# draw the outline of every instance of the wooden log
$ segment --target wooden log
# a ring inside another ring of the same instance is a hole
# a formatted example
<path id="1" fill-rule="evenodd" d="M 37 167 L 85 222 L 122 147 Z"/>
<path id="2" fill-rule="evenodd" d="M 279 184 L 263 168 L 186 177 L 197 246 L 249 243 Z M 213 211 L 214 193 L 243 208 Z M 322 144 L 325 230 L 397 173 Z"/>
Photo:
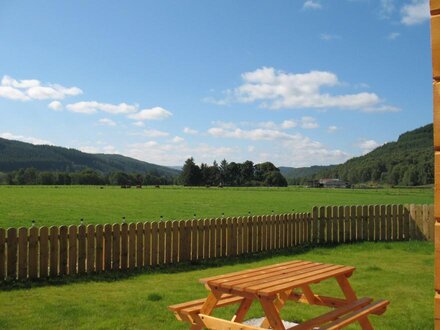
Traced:
<path id="1" fill-rule="evenodd" d="M 30 280 L 38 278 L 38 257 L 39 253 L 38 248 L 38 227 L 31 227 L 29 230 L 29 276 Z M 0 281 L 4 279 L 4 230 L 0 228 Z M 3 273 L 2 270 L 2 264 L 3 266 Z M 3 245 L 3 251 L 1 250 Z M 3 231 L 3 236 L 1 235 Z"/>
<path id="2" fill-rule="evenodd" d="M 136 268 L 141 270 L 144 266 L 144 227 L 143 223 L 139 222 L 136 225 Z M 170 257 L 169 262 L 171 262 L 171 250 L 170 253 Z M 169 223 L 171 227 L 171 222 L 169 222 Z M 170 245 L 171 247 L 171 243 L 170 241 Z"/>
<path id="3" fill-rule="evenodd" d="M 112 255 L 113 259 L 112 268 L 113 271 L 117 271 L 120 270 L 120 258 L 121 244 L 120 237 L 121 229 L 119 224 L 113 224 L 112 229 L 113 234 L 112 249 Z"/>
<path id="4" fill-rule="evenodd" d="M 62 276 L 67 275 L 68 271 L 68 227 L 66 226 L 60 226 L 59 229 L 59 250 L 60 248 L 59 257 L 59 274 Z"/>
<path id="5" fill-rule="evenodd" d="M 173 263 L 177 263 L 178 262 L 179 252 L 179 222 L 177 221 L 173 221 L 172 224 L 172 261 Z"/>
<path id="6" fill-rule="evenodd" d="M 104 270 L 103 266 L 104 262 L 104 231 L 103 233 L 104 228 L 102 224 L 97 224 L 95 228 L 96 247 L 95 264 L 95 271 L 99 273 L 103 271 Z"/>
<path id="7" fill-rule="evenodd" d="M 54 277 L 58 275 L 59 257 L 59 252 L 58 231 L 58 227 L 54 226 L 51 226 L 49 230 L 50 234 L 50 253 L 49 276 Z"/>
<path id="8" fill-rule="evenodd" d="M 112 239 L 113 241 L 112 232 L 112 226 L 109 224 L 105 224 L 104 227 L 104 271 L 108 271 L 112 270 Z"/>
<path id="9" fill-rule="evenodd" d="M 87 251 L 86 264 L 87 268 L 86 272 L 90 274 L 95 272 L 95 226 L 91 224 L 90 223 L 87 227 Z"/>
<path id="10" fill-rule="evenodd" d="M 151 225 L 153 225 L 149 222 L 145 222 L 144 225 L 144 266 L 146 267 L 150 267 L 151 265 L 151 247 L 152 237 L 151 232 L 152 228 Z M 175 263 L 178 259 L 176 255 Z M 175 222 L 178 226 L 179 222 Z"/>
<path id="11" fill-rule="evenodd" d="M 71 275 L 77 274 L 77 262 L 78 254 L 77 237 L 78 233 L 77 226 L 73 225 L 68 226 L 69 247 L 69 261 L 68 274 Z"/>
<path id="12" fill-rule="evenodd" d="M 40 256 L 39 265 L 39 270 L 40 278 L 46 278 L 48 275 L 48 255 L 49 257 L 48 248 L 49 243 L 48 234 L 48 228 L 46 227 L 41 227 L 39 231 L 39 239 L 40 253 L 39 258 Z"/>
<path id="13" fill-rule="evenodd" d="M 21 226 L 18 230 L 18 279 L 22 280 L 27 279 L 28 263 L 28 233 L 27 228 Z"/>
<path id="14" fill-rule="evenodd" d="M 120 238 L 121 254 L 120 265 L 120 269 L 123 270 L 127 270 L 128 268 L 128 224 L 126 223 L 122 223 L 121 225 Z"/>
<path id="15" fill-rule="evenodd" d="M 78 264 L 77 266 L 78 270 L 78 274 L 84 274 L 86 269 L 86 226 L 85 226 L 81 224 L 81 225 L 78 226 Z"/>
<path id="16" fill-rule="evenodd" d="M 166 264 L 170 264 L 172 259 L 172 222 L 170 221 L 166 221 L 165 224 L 165 262 Z"/>

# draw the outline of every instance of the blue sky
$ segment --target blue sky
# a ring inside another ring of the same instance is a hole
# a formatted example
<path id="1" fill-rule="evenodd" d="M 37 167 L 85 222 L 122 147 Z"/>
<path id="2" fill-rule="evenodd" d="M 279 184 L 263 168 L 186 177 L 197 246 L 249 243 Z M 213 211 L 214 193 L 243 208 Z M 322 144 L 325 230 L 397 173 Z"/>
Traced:
<path id="1" fill-rule="evenodd" d="M 38 144 L 45 143 L 75 148 L 88 152 L 118 153 L 157 164 L 180 165 L 192 155 L 198 163 L 226 159 L 230 161 L 272 161 L 278 166 L 303 166 L 339 163 L 364 153 L 386 142 L 396 140 L 399 134 L 432 122 L 432 84 L 428 0 L 393 0 L 185 1 L 33 1 L 0 2 L 0 136 Z"/>

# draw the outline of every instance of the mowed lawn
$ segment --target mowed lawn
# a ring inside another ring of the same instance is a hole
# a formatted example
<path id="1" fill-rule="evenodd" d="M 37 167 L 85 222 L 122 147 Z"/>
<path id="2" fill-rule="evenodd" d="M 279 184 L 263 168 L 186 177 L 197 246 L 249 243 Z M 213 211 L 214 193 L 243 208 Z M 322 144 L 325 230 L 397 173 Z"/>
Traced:
<path id="1" fill-rule="evenodd" d="M 32 220 L 36 220 L 36 226 L 79 224 L 82 217 L 85 224 L 110 223 L 120 222 L 124 216 L 128 222 L 158 220 L 176 220 L 193 218 L 195 213 L 197 218 L 205 218 L 227 216 L 257 215 L 293 212 L 309 212 L 313 206 L 328 205 L 351 205 L 409 203 L 433 203 L 433 189 L 379 189 L 369 190 L 347 189 L 313 189 L 292 187 L 284 188 L 219 188 L 149 187 L 141 189 L 122 189 L 118 187 L 96 187 L 74 186 L 70 187 L 38 186 L 0 186 L 0 227 L 9 227 L 30 226 Z"/>
<path id="2" fill-rule="evenodd" d="M 256 258 L 229 259 L 227 264 L 222 261 L 216 261 L 209 264 L 183 266 L 106 281 L 103 276 L 99 279 L 73 282 L 66 284 L 40 286 L 28 289 L 15 289 L 7 291 L 0 291 L 0 329 L 157 329 L 188 329 L 187 325 L 178 322 L 167 309 L 168 305 L 204 297 L 207 293 L 202 284 L 198 283 L 198 279 L 205 277 L 298 259 L 355 266 L 357 268 L 350 280 L 359 297 L 370 296 L 376 299 L 385 298 L 391 301 L 388 311 L 384 315 L 370 317 L 376 329 L 433 329 L 433 244 L 428 242 L 413 242 L 408 242 L 347 244 L 335 247 L 317 248 L 306 251 L 292 250 L 280 252 L 276 255 Z M 294 321 L 302 321 L 325 312 L 328 308 L 289 303 L 282 312 L 283 319 Z M 336 281 L 333 279 L 314 286 L 317 293 L 342 297 Z M 257 317 L 263 314 L 257 303 L 250 311 L 249 317 Z M 231 317 L 234 311 L 230 308 L 215 313 L 222 317 Z M 350 329 L 359 329 L 356 325 Z"/>

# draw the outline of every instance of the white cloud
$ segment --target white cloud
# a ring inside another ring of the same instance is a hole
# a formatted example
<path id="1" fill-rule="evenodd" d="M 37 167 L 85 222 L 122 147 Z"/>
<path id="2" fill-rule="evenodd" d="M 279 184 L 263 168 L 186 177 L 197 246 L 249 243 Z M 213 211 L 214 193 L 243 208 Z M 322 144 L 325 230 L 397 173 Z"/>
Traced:
<path id="1" fill-rule="evenodd" d="M 22 141 L 23 142 L 30 143 L 36 145 L 53 145 L 50 141 L 34 137 L 18 135 L 8 132 L 3 132 L 5 133 L 0 133 L 0 137 L 5 139 Z"/>
<path id="2" fill-rule="evenodd" d="M 322 9 L 322 5 L 317 1 L 313 0 L 306 0 L 303 5 L 303 9 L 314 9 L 312 10 Z"/>
<path id="3" fill-rule="evenodd" d="M 63 106 L 61 102 L 57 101 L 53 101 L 49 103 L 48 107 L 53 110 L 56 111 L 61 111 L 63 108 Z"/>
<path id="4" fill-rule="evenodd" d="M 286 129 L 293 128 L 297 126 L 297 125 L 296 121 L 292 120 L 284 120 L 281 124 L 281 128 Z"/>
<path id="5" fill-rule="evenodd" d="M 327 132 L 332 133 L 336 132 L 339 128 L 337 126 L 331 125 L 333 126 L 329 126 L 327 130 Z"/>
<path id="6" fill-rule="evenodd" d="M 341 39 L 341 36 L 334 34 L 333 34 L 324 33 L 320 34 L 320 39 L 326 41 L 336 40 Z"/>
<path id="7" fill-rule="evenodd" d="M 276 130 L 268 129 L 260 129 L 262 128 L 248 130 L 244 130 L 239 128 L 233 129 L 226 129 L 219 127 L 213 127 L 208 129 L 208 133 L 215 137 L 221 137 L 242 139 L 253 140 L 264 140 L 287 139 L 294 139 L 296 135 L 291 135 L 287 133 Z"/>
<path id="8" fill-rule="evenodd" d="M 251 145 L 249 146 L 248 147 L 248 152 L 252 153 L 253 152 L 255 151 L 255 146 Z"/>
<path id="9" fill-rule="evenodd" d="M 389 19 L 394 12 L 396 8 L 394 1 L 395 0 L 380 0 L 379 16 L 384 19 Z"/>
<path id="10" fill-rule="evenodd" d="M 400 35 L 400 33 L 396 32 L 391 32 L 387 37 L 387 39 L 392 40 L 393 40 L 397 39 Z"/>
<path id="11" fill-rule="evenodd" d="M 380 144 L 374 140 L 370 139 L 362 139 L 356 143 L 355 146 L 356 146 L 361 149 L 362 149 L 362 153 L 365 154 L 373 150 L 381 145 L 382 144 Z"/>
<path id="12" fill-rule="evenodd" d="M 109 126 L 114 126 L 112 127 L 116 126 L 116 124 L 113 120 L 106 118 L 101 118 L 103 119 L 99 119 L 98 123 L 102 125 Z"/>
<path id="13" fill-rule="evenodd" d="M 132 125 L 139 127 L 143 127 L 146 125 L 141 121 L 137 121 L 132 123 L 134 124 Z"/>
<path id="14" fill-rule="evenodd" d="M 94 154 L 99 153 L 99 149 L 98 147 L 90 146 L 80 146 L 82 147 L 77 148 L 81 151 L 85 153 L 89 153 Z"/>
<path id="15" fill-rule="evenodd" d="M 92 114 L 101 111 L 106 112 L 112 114 L 124 114 L 133 113 L 138 111 L 138 107 L 135 105 L 131 105 L 126 103 L 114 104 L 106 103 L 102 103 L 94 101 L 83 101 L 75 103 L 69 104 L 66 107 L 69 111 L 86 114 Z"/>
<path id="16" fill-rule="evenodd" d="M 144 109 L 134 114 L 129 115 L 128 117 L 139 121 L 154 120 L 160 120 L 168 118 L 173 115 L 172 114 L 171 112 L 161 107 L 154 107 L 150 109 Z"/>
<path id="17" fill-rule="evenodd" d="M 412 0 L 412 2 L 403 6 L 401 10 L 401 23 L 408 26 L 422 23 L 430 18 L 429 0 Z"/>
<path id="18" fill-rule="evenodd" d="M 0 85 L 0 97 L 15 100 L 27 101 L 30 100 L 47 100 L 45 99 L 60 100 L 68 96 L 75 96 L 83 93 L 81 89 L 77 87 L 65 87 L 61 85 L 48 83 L 43 85 L 39 80 L 34 79 L 24 80 L 16 80 L 9 76 L 5 75 L 2 79 Z"/>
<path id="19" fill-rule="evenodd" d="M 305 116 L 301 118 L 301 127 L 305 129 L 312 129 L 317 128 L 319 127 L 318 123 L 317 123 L 315 118 L 307 116 Z"/>
<path id="20" fill-rule="evenodd" d="M 173 143 L 180 143 L 184 141 L 184 138 L 183 138 L 179 136 L 175 136 L 172 140 Z"/>
<path id="21" fill-rule="evenodd" d="M 145 129 L 144 131 L 143 129 L 142 135 L 148 137 L 164 137 L 169 136 L 169 133 L 167 132 L 154 129 Z"/>
<path id="22" fill-rule="evenodd" d="M 190 135 L 194 135 L 198 134 L 198 131 L 194 129 L 188 128 L 190 127 L 185 127 L 183 130 L 184 133 Z"/>
<path id="23" fill-rule="evenodd" d="M 336 95 L 321 92 L 321 88 L 326 87 L 336 87 L 342 85 L 335 74 L 327 71 L 313 71 L 306 73 L 295 74 L 278 71 L 273 68 L 264 67 L 251 72 L 242 73 L 243 84 L 232 91 L 233 97 L 228 102 L 252 103 L 259 102 L 261 107 L 271 109 L 281 109 L 312 108 L 319 109 L 334 108 L 356 110 L 367 112 L 374 112 L 397 111 L 400 109 L 387 105 L 374 93 L 363 92 L 354 94 Z"/>
<path id="24" fill-rule="evenodd" d="M 212 121 L 212 125 L 226 129 L 233 129 L 237 127 L 237 124 L 232 122 L 214 121 Z"/>
<path id="25" fill-rule="evenodd" d="M 106 145 L 102 146 L 98 146 L 100 147 L 94 146 L 84 146 L 78 147 L 79 150 L 86 153 L 97 154 L 97 153 L 112 154 L 117 154 L 118 152 L 116 148 L 114 146 L 110 145 Z"/>

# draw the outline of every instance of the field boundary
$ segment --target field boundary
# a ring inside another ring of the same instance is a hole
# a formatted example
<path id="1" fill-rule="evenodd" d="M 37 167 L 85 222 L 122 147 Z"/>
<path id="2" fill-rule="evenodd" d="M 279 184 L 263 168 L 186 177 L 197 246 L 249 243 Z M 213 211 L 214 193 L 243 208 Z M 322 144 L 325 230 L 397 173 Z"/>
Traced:
<path id="1" fill-rule="evenodd" d="M 71 275 L 93 274 L 110 271 L 130 271 L 184 262 L 237 256 L 304 245 L 315 245 L 336 244 L 363 241 L 379 241 L 434 240 L 434 226 L 433 205 L 411 204 L 407 205 L 397 204 L 395 205 L 327 206 L 314 207 L 311 212 L 209 219 L 115 224 L 82 225 L 0 229 L 0 281 L 23 280 L 32 280 Z"/>

